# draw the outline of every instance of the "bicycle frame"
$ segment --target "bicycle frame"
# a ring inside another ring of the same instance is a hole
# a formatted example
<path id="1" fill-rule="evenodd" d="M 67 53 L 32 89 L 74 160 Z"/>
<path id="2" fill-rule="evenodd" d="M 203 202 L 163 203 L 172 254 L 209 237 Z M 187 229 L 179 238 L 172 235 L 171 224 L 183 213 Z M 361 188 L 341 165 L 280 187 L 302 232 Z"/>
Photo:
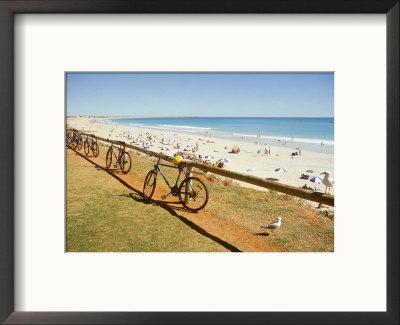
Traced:
<path id="1" fill-rule="evenodd" d="M 184 174 L 183 170 L 181 167 L 177 166 L 178 167 L 165 164 L 160 163 L 160 157 L 158 157 L 158 161 L 157 162 L 154 166 L 154 169 L 153 169 L 156 173 L 156 174 L 160 173 L 170 190 L 172 190 L 172 187 L 174 186 L 176 187 L 180 178 L 181 174 Z M 174 185 L 172 186 L 170 184 L 164 175 L 159 167 L 160 166 L 164 166 L 170 168 L 178 169 L 179 172 L 176 180 Z"/>
<path id="2" fill-rule="evenodd" d="M 115 158 L 118 164 L 120 164 L 120 162 L 122 155 L 124 151 L 124 148 L 121 148 L 117 146 L 112 143 L 111 143 L 110 147 L 113 155 L 114 155 Z M 117 151 L 118 149 L 118 158 L 114 150 L 114 147 Z"/>

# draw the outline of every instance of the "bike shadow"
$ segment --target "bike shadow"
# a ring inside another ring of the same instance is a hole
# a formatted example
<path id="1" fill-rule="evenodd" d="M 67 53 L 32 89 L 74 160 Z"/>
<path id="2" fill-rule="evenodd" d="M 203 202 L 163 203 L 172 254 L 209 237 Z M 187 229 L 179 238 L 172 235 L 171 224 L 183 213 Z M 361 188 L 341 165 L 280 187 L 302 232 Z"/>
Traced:
<path id="1" fill-rule="evenodd" d="M 196 214 L 200 212 L 196 211 L 192 211 L 184 207 L 180 206 L 174 206 L 182 204 L 178 201 L 169 201 L 150 199 L 145 199 L 142 192 L 136 190 L 135 193 L 130 193 L 129 195 L 123 194 L 117 196 L 129 197 L 133 199 L 137 202 L 145 204 L 151 204 L 155 206 L 159 206 L 165 209 L 172 214 L 172 213 L 173 212 L 169 210 L 187 212 L 187 213 Z"/>
<path id="2" fill-rule="evenodd" d="M 79 152 L 75 150 L 72 150 L 77 153 L 83 158 L 95 166 L 97 170 L 102 170 L 106 172 L 117 180 L 123 185 L 129 189 L 133 191 L 133 193 L 120 195 L 120 196 L 129 197 L 137 202 L 145 204 L 151 204 L 156 205 L 162 208 L 166 211 L 173 216 L 178 218 L 182 222 L 200 234 L 212 240 L 232 252 L 242 252 L 238 248 L 225 241 L 220 238 L 215 236 L 208 232 L 203 228 L 197 225 L 193 222 L 181 215 L 176 212 L 178 211 L 194 213 L 198 213 L 189 210 L 183 207 L 172 206 L 169 204 L 179 204 L 179 202 L 169 202 L 157 200 L 148 200 L 143 198 L 143 193 L 132 186 L 116 174 L 111 170 L 101 166 L 87 157 L 83 155 Z"/>
<path id="3" fill-rule="evenodd" d="M 143 197 L 133 193 L 128 194 L 130 195 L 122 195 L 128 197 L 130 197 L 134 200 L 138 202 L 142 202 L 146 204 L 152 203 L 162 208 L 168 212 L 172 215 L 176 217 L 182 222 L 200 234 L 210 239 L 224 247 L 232 252 L 242 252 L 238 248 L 223 240 L 222 239 L 211 234 L 204 229 L 197 225 L 193 222 L 181 215 L 180 215 L 175 211 L 184 211 L 193 212 L 184 208 L 176 207 L 172 207 L 164 202 L 157 200 L 145 200 Z"/>

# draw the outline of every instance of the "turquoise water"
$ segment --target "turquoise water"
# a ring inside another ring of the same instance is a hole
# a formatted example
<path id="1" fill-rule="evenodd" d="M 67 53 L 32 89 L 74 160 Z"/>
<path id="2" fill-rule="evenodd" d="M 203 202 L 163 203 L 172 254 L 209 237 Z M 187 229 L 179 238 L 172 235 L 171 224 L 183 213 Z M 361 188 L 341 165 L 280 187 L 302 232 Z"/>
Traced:
<path id="1" fill-rule="evenodd" d="M 205 136 L 219 137 L 233 139 L 238 139 L 251 142 L 266 143 L 270 145 L 285 145 L 289 147 L 299 147 L 303 149 L 333 153 L 334 145 L 334 118 L 278 118 L 256 117 L 184 117 L 180 118 L 172 117 L 168 118 L 133 118 L 105 119 L 101 121 L 104 123 L 115 123 L 118 125 L 130 125 L 138 127 L 176 132 L 194 133 Z"/>

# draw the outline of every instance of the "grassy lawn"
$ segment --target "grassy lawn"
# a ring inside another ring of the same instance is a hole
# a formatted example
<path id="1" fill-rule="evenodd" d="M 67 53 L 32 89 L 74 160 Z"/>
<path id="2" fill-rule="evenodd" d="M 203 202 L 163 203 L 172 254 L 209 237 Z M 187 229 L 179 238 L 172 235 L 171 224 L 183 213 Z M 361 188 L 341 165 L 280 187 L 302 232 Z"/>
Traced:
<path id="1" fill-rule="evenodd" d="M 160 200 L 160 195 L 168 192 L 161 178 L 158 179 L 155 202 L 144 202 L 141 195 L 144 178 L 153 165 L 152 161 L 142 155 L 133 154 L 133 165 L 130 173 L 123 175 L 117 171 L 110 173 L 103 170 L 107 146 L 100 146 L 100 157 L 86 159 L 71 150 L 67 150 L 67 252 L 216 252 L 241 251 L 333 251 L 334 237 L 333 217 L 320 214 L 303 202 L 274 192 L 265 192 L 232 185 L 224 186 L 220 178 L 206 178 L 210 199 L 206 208 L 197 213 L 191 213 L 184 210 L 174 197 L 169 197 L 164 202 Z M 279 215 L 283 218 L 281 228 L 276 232 L 278 236 L 270 236 L 268 230 L 260 229 L 260 226 L 275 220 Z M 172 181 L 176 176 L 176 170 L 164 168 L 167 178 Z"/>

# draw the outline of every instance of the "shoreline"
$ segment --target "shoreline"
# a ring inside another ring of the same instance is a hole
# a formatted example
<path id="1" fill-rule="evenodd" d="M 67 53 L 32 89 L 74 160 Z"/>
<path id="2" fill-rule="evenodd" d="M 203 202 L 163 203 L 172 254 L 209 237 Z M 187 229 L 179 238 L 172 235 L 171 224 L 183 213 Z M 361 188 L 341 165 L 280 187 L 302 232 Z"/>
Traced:
<path id="1" fill-rule="evenodd" d="M 214 156 L 213 162 L 222 158 L 228 158 L 229 162 L 223 168 L 273 180 L 286 184 L 298 187 L 306 185 L 313 188 L 317 188 L 319 192 L 324 192 L 326 187 L 322 184 L 316 184 L 299 177 L 308 170 L 313 170 L 313 173 L 306 172 L 311 176 L 318 176 L 325 171 L 330 171 L 334 178 L 334 153 L 325 153 L 310 151 L 306 149 L 301 149 L 301 155 L 292 156 L 294 149 L 287 146 L 266 145 L 272 150 L 270 155 L 264 154 L 265 145 L 261 143 L 256 144 L 239 139 L 235 140 L 219 137 L 201 135 L 196 133 L 186 133 L 180 130 L 171 131 L 148 128 L 144 125 L 139 126 L 94 122 L 94 117 L 88 116 L 86 117 L 67 117 L 66 121 L 69 126 L 85 132 L 90 132 L 105 138 L 111 138 L 131 143 L 127 136 L 129 131 L 132 135 L 133 139 L 147 132 L 153 135 L 157 141 L 149 150 L 164 153 L 171 156 L 180 149 L 173 149 L 178 142 L 182 142 L 181 151 L 189 144 L 195 146 L 197 141 L 199 148 L 198 154 L 204 156 L 209 155 Z M 241 149 L 239 154 L 229 153 L 234 145 L 239 145 Z M 163 145 L 159 142 L 164 137 L 171 140 L 170 145 Z M 259 187 L 244 183 L 240 185 L 260 190 L 266 190 Z M 286 168 L 289 172 L 285 173 L 275 172 L 275 168 Z M 161 151 L 162 146 L 169 147 L 169 151 Z M 262 142 L 264 139 L 254 138 Z M 330 194 L 334 194 L 333 187 Z"/>
<path id="2" fill-rule="evenodd" d="M 229 128 L 216 128 L 212 126 L 202 124 L 198 126 L 192 126 L 191 124 L 185 125 L 180 124 L 177 120 L 185 119 L 185 117 L 114 117 L 110 116 L 101 118 L 94 118 L 95 121 L 103 124 L 114 125 L 118 124 L 125 127 L 133 126 L 148 131 L 148 129 L 166 132 L 179 132 L 197 136 L 209 137 L 212 132 L 212 137 L 230 141 L 252 143 L 259 145 L 275 146 L 276 147 L 285 146 L 295 151 L 299 149 L 318 153 L 329 154 L 334 154 L 334 139 L 308 137 L 304 135 L 295 136 L 279 134 L 267 134 L 254 130 L 232 130 Z M 223 119 L 237 118 L 239 117 L 219 117 Z M 156 121 L 159 119 L 162 121 L 152 123 L 153 118 Z M 186 117 L 190 119 L 197 119 L 197 117 Z M 147 120 L 143 125 L 141 119 Z M 119 121 L 117 120 L 132 120 L 130 121 Z M 244 117 L 253 119 L 255 117 Z M 276 119 L 285 119 L 279 117 Z M 214 117 L 209 118 L 214 120 Z M 287 119 L 293 119 L 292 117 Z M 318 116 L 316 119 L 320 119 Z M 172 119 L 172 121 L 167 120 Z"/>

